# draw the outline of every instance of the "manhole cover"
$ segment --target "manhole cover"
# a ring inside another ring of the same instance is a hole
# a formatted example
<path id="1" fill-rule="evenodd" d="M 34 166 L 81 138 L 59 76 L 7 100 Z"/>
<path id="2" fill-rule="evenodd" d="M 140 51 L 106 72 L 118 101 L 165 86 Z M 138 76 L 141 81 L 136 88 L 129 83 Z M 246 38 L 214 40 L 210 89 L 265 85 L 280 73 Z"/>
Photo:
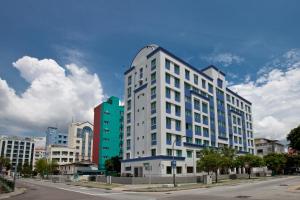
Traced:
<path id="1" fill-rule="evenodd" d="M 235 197 L 236 198 L 248 198 L 252 196 L 240 195 Z"/>
<path id="2" fill-rule="evenodd" d="M 286 184 L 281 184 L 278 186 L 289 186 Z"/>

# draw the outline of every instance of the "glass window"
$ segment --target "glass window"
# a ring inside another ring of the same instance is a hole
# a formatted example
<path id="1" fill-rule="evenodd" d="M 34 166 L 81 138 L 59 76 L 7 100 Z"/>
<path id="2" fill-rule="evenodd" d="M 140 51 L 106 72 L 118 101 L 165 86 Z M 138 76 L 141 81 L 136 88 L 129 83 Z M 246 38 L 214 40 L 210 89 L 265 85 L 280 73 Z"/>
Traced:
<path id="1" fill-rule="evenodd" d="M 167 87 L 166 88 L 166 98 L 171 98 L 171 89 Z"/>
<path id="2" fill-rule="evenodd" d="M 179 65 L 175 64 L 174 65 L 174 71 L 178 76 L 180 74 L 180 70 Z"/>
<path id="3" fill-rule="evenodd" d="M 180 88 L 180 80 L 178 78 L 174 78 L 175 83 L 175 87 Z"/>
<path id="4" fill-rule="evenodd" d="M 166 59 L 165 60 L 165 65 L 166 69 L 170 70 L 170 60 Z"/>
<path id="5" fill-rule="evenodd" d="M 213 94 L 213 85 L 209 84 L 208 85 L 208 91 Z"/>
<path id="6" fill-rule="evenodd" d="M 217 79 L 217 83 L 218 87 L 222 88 L 223 86 L 223 81 L 221 79 Z"/>
<path id="7" fill-rule="evenodd" d="M 156 59 L 153 59 L 151 62 L 151 70 L 155 69 L 156 67 Z"/>
<path id="8" fill-rule="evenodd" d="M 194 76 L 194 84 L 198 85 L 196 84 L 198 84 L 198 77 L 195 73 Z"/>
<path id="9" fill-rule="evenodd" d="M 192 153 L 194 153 L 190 150 L 187 150 L 187 156 L 188 158 L 192 158 Z"/>
<path id="10" fill-rule="evenodd" d="M 176 91 L 175 92 L 175 101 L 180 102 L 180 93 Z"/>
<path id="11" fill-rule="evenodd" d="M 129 76 L 128 79 L 128 85 L 131 85 L 132 81 L 132 76 Z"/>
<path id="12" fill-rule="evenodd" d="M 171 78 L 170 74 L 166 73 L 165 75 L 165 79 L 166 83 L 170 84 L 170 80 Z"/>
<path id="13" fill-rule="evenodd" d="M 202 88 L 206 89 L 206 82 L 203 78 L 202 81 Z"/>
<path id="14" fill-rule="evenodd" d="M 187 70 L 185 70 L 185 77 L 188 81 L 190 78 L 190 72 Z"/>

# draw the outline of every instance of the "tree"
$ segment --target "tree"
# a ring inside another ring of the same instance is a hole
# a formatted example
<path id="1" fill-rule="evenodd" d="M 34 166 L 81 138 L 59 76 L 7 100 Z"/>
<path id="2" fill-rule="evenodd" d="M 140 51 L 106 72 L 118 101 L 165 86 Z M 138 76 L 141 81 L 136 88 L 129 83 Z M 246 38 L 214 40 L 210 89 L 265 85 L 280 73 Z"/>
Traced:
<path id="1" fill-rule="evenodd" d="M 234 167 L 234 162 L 236 155 L 236 150 L 232 148 L 228 147 L 223 147 L 220 152 L 222 157 L 221 167 L 226 171 L 228 171 L 228 169 Z"/>
<path id="2" fill-rule="evenodd" d="M 48 161 L 48 160 L 44 158 L 45 159 L 40 159 L 36 161 L 35 168 L 36 172 L 39 173 L 42 178 L 44 178 L 45 175 L 47 175 L 55 173 L 57 171 L 58 165 L 55 161 Z"/>
<path id="3" fill-rule="evenodd" d="M 11 167 L 10 160 L 9 159 L 4 157 L 0 157 L 0 174 L 2 171 L 4 167 L 5 170 L 9 170 Z"/>
<path id="4" fill-rule="evenodd" d="M 246 154 L 237 157 L 235 163 L 236 167 L 244 167 L 247 169 L 249 176 L 249 180 L 251 177 L 251 169 L 254 167 L 260 167 L 264 165 L 264 162 L 262 158 L 258 156 L 250 154 Z"/>
<path id="5" fill-rule="evenodd" d="M 106 171 L 117 172 L 119 173 L 121 170 L 121 166 L 120 157 L 116 156 L 115 157 L 111 157 L 111 158 L 105 161 L 105 167 Z"/>
<path id="6" fill-rule="evenodd" d="M 27 163 L 29 162 L 25 162 L 22 168 L 21 172 L 24 177 L 30 177 L 32 174 L 32 166 Z"/>
<path id="7" fill-rule="evenodd" d="M 199 169 L 205 171 L 209 173 L 211 171 L 215 173 L 215 178 L 216 184 L 218 181 L 218 170 L 222 165 L 222 157 L 219 151 L 218 151 L 214 149 L 208 149 L 208 148 L 202 150 L 200 156 L 200 160 L 197 161 L 197 167 L 199 167 Z"/>
<path id="8" fill-rule="evenodd" d="M 300 154 L 296 155 L 285 154 L 286 163 L 285 164 L 284 172 L 287 174 L 292 174 L 297 172 L 297 171 L 300 167 Z"/>
<path id="9" fill-rule="evenodd" d="M 300 151 L 300 124 L 299 126 L 291 130 L 289 134 L 287 135 L 287 139 L 290 143 L 289 146 L 294 149 Z"/>
<path id="10" fill-rule="evenodd" d="M 274 174 L 278 174 L 281 173 L 285 166 L 286 160 L 286 158 L 284 154 L 276 153 L 271 153 L 265 156 L 264 155 L 264 160 L 266 164 L 267 167 L 272 170 Z"/>

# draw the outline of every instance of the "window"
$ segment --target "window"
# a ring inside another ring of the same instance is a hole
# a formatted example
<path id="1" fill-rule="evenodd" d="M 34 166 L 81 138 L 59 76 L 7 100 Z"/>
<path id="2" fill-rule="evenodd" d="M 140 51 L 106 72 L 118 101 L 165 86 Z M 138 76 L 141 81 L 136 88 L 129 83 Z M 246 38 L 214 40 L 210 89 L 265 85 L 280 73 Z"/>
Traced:
<path id="1" fill-rule="evenodd" d="M 208 104 L 203 102 L 202 103 L 202 110 L 204 113 L 208 113 Z"/>
<path id="2" fill-rule="evenodd" d="M 203 124 L 208 125 L 208 117 L 204 115 L 203 116 Z"/>
<path id="3" fill-rule="evenodd" d="M 152 87 L 154 88 L 151 88 L 151 99 L 157 98 L 156 97 L 156 87 Z"/>
<path id="4" fill-rule="evenodd" d="M 186 109 L 185 113 L 186 117 L 191 117 L 192 114 L 191 111 L 192 110 Z"/>
<path id="5" fill-rule="evenodd" d="M 186 128 L 187 132 L 188 130 L 192 130 L 192 124 L 188 123 L 186 123 Z"/>
<path id="6" fill-rule="evenodd" d="M 171 89 L 167 87 L 166 88 L 166 98 L 171 98 Z"/>
<path id="7" fill-rule="evenodd" d="M 208 91 L 213 94 L 213 85 L 209 84 L 208 85 Z"/>
<path id="8" fill-rule="evenodd" d="M 201 127 L 196 125 L 195 126 L 195 135 L 201 135 Z"/>
<path id="9" fill-rule="evenodd" d="M 231 99 L 229 94 L 226 94 L 226 99 L 229 103 L 230 102 L 230 98 Z"/>
<path id="10" fill-rule="evenodd" d="M 179 75 L 180 73 L 180 69 L 178 65 L 174 64 L 174 70 L 175 74 Z"/>
<path id="11" fill-rule="evenodd" d="M 176 105 L 175 106 L 175 112 L 176 116 L 180 116 L 181 115 L 181 111 L 180 106 Z"/>
<path id="12" fill-rule="evenodd" d="M 166 133 L 166 140 L 167 144 L 171 145 L 172 143 L 172 135 L 170 133 Z"/>
<path id="13" fill-rule="evenodd" d="M 176 91 L 175 92 L 175 101 L 180 102 L 180 93 Z"/>
<path id="14" fill-rule="evenodd" d="M 172 149 L 167 149 L 167 154 L 168 156 L 172 156 Z"/>
<path id="15" fill-rule="evenodd" d="M 202 140 L 201 139 L 197 139 L 196 137 L 195 142 L 197 145 L 201 145 L 202 144 Z M 198 158 L 198 157 L 197 156 L 197 158 Z"/>
<path id="16" fill-rule="evenodd" d="M 185 70 L 185 77 L 188 81 L 190 78 L 190 72 L 187 70 Z"/>
<path id="17" fill-rule="evenodd" d="M 144 78 L 143 77 L 143 68 L 140 68 L 140 79 Z"/>
<path id="18" fill-rule="evenodd" d="M 200 110 L 200 101 L 196 99 L 194 99 L 194 109 L 201 111 Z"/>
<path id="19" fill-rule="evenodd" d="M 198 77 L 195 73 L 194 76 L 194 84 L 198 85 Z"/>
<path id="20" fill-rule="evenodd" d="M 104 121 L 104 125 L 108 125 L 109 123 L 109 121 Z"/>
<path id="21" fill-rule="evenodd" d="M 175 83 L 175 87 L 178 88 L 180 88 L 180 80 L 178 78 L 174 78 Z"/>
<path id="22" fill-rule="evenodd" d="M 151 118 L 151 130 L 156 129 L 156 117 L 152 117 L 154 118 Z"/>
<path id="23" fill-rule="evenodd" d="M 204 128 L 203 126 L 203 134 L 205 137 L 209 137 L 209 132 L 208 128 Z"/>
<path id="24" fill-rule="evenodd" d="M 131 121 L 131 114 L 129 112 L 127 115 L 127 123 L 130 123 Z"/>
<path id="25" fill-rule="evenodd" d="M 151 70 L 155 69 L 156 67 L 156 59 L 153 59 L 151 62 Z"/>
<path id="26" fill-rule="evenodd" d="M 132 81 L 132 76 L 129 76 L 128 79 L 128 85 L 131 85 Z"/>
<path id="27" fill-rule="evenodd" d="M 201 123 L 201 115 L 198 113 L 194 113 L 194 116 L 195 122 Z"/>
<path id="28" fill-rule="evenodd" d="M 223 86 L 223 81 L 221 79 L 217 79 L 217 83 L 218 87 L 222 88 Z"/>
<path id="29" fill-rule="evenodd" d="M 130 86 L 127 90 L 127 97 L 130 98 L 131 96 L 131 88 Z"/>
<path id="30" fill-rule="evenodd" d="M 188 158 L 192 158 L 192 151 L 191 150 L 187 150 L 187 156 Z"/>
<path id="31" fill-rule="evenodd" d="M 151 156 L 156 156 L 156 149 L 151 149 Z"/>
<path id="32" fill-rule="evenodd" d="M 177 131 L 180 131 L 181 129 L 181 124 L 180 120 L 175 120 L 176 128 Z"/>
<path id="33" fill-rule="evenodd" d="M 156 145 L 157 135 L 156 133 L 152 133 L 151 136 L 151 141 L 152 145 Z"/>
<path id="34" fill-rule="evenodd" d="M 176 150 L 176 154 L 178 157 L 182 157 L 182 150 Z"/>
<path id="35" fill-rule="evenodd" d="M 182 167 L 176 167 L 176 170 L 177 174 L 182 174 Z"/>
<path id="36" fill-rule="evenodd" d="M 151 105 L 151 114 L 157 113 L 156 112 L 156 102 L 152 102 Z"/>
<path id="37" fill-rule="evenodd" d="M 167 102 L 166 103 L 166 113 L 172 114 L 171 113 L 171 103 Z"/>
<path id="38" fill-rule="evenodd" d="M 127 137 L 131 135 L 131 127 L 129 126 L 127 126 L 126 131 Z"/>
<path id="39" fill-rule="evenodd" d="M 156 82 L 156 72 L 155 72 L 151 74 L 151 84 L 157 83 Z"/>
<path id="40" fill-rule="evenodd" d="M 206 82 L 203 78 L 202 80 L 202 88 L 205 89 L 206 89 Z"/>
<path id="41" fill-rule="evenodd" d="M 127 150 L 130 150 L 131 144 L 131 143 L 130 139 L 127 139 L 126 142 Z"/>
<path id="42" fill-rule="evenodd" d="M 131 100 L 128 100 L 127 103 L 127 110 L 131 110 Z"/>
<path id="43" fill-rule="evenodd" d="M 170 78 L 171 78 L 170 74 L 166 73 L 165 76 L 165 80 L 167 84 L 170 84 Z"/>
<path id="44" fill-rule="evenodd" d="M 170 70 L 170 60 L 166 59 L 165 60 L 165 65 L 166 69 Z"/>
<path id="45" fill-rule="evenodd" d="M 168 174 L 172 174 L 172 170 L 171 166 L 167 166 L 166 169 L 166 173 Z"/>
<path id="46" fill-rule="evenodd" d="M 167 129 L 171 129 L 171 118 L 168 118 L 167 116 L 166 121 L 166 127 Z"/>

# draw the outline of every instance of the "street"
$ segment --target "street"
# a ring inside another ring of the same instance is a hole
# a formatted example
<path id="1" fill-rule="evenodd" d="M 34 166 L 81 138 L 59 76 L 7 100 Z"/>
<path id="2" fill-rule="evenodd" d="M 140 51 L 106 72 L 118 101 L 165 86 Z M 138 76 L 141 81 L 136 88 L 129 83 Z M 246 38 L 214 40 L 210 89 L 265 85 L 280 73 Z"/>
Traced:
<path id="1" fill-rule="evenodd" d="M 269 200 L 282 199 L 287 200 L 300 199 L 300 190 L 293 190 L 296 186 L 300 186 L 300 176 L 296 177 L 289 177 L 272 179 L 264 181 L 259 181 L 251 183 L 245 183 L 234 186 L 222 186 L 189 190 L 185 190 L 173 192 L 149 193 L 126 192 L 114 190 L 108 190 L 67 185 L 62 183 L 54 183 L 41 181 L 27 180 L 18 180 L 18 187 L 24 187 L 28 190 L 24 194 L 10 198 L 13 200 L 33 200 L 37 199 L 48 200 L 83 200 L 87 199 L 91 200 L 98 199 L 133 199 L 137 200 L 172 199 L 182 200 L 205 199 L 224 199 L 262 199 L 271 199 Z"/>

